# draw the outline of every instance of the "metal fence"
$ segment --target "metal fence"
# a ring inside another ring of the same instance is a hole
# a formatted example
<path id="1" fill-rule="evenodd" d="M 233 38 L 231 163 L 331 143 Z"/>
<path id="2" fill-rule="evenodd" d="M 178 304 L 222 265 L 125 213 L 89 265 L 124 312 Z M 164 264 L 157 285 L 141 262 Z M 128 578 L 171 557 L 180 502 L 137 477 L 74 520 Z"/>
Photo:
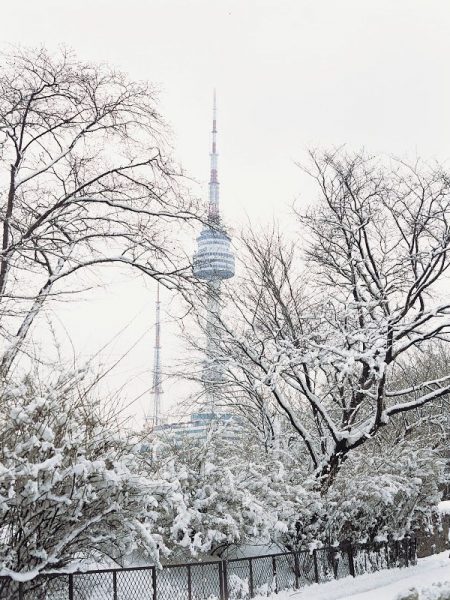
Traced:
<path id="1" fill-rule="evenodd" d="M 416 563 L 416 539 L 407 538 L 401 541 L 372 545 L 329 547 L 308 551 L 291 552 L 246 558 L 168 565 L 161 569 L 147 567 L 95 570 L 70 574 L 42 575 L 29 582 L 16 582 L 8 577 L 0 577 L 0 598 L 12 600 L 247 600 L 258 595 L 267 596 L 285 589 L 297 589 L 312 583 L 320 583 L 348 576 L 355 576 L 388 568 L 403 567 Z"/>

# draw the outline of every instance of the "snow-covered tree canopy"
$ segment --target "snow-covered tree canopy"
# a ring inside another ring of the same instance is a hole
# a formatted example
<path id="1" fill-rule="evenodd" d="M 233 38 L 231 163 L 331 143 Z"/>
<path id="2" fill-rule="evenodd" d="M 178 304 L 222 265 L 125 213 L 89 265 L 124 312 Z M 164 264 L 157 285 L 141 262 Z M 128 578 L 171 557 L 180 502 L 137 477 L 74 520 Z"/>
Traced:
<path id="1" fill-rule="evenodd" d="M 318 184 L 320 197 L 310 210 L 298 215 L 298 241 L 290 245 L 279 232 L 247 235 L 243 242 L 242 275 L 224 293 L 224 312 L 219 327 L 215 360 L 219 361 L 226 376 L 230 402 L 237 403 L 247 415 L 273 405 L 284 415 L 306 451 L 310 467 L 325 492 L 333 482 L 347 456 L 387 427 L 395 416 L 412 412 L 450 393 L 450 375 L 449 371 L 429 376 L 423 371 L 419 379 L 398 385 L 400 372 L 424 349 L 437 340 L 447 343 L 450 329 L 450 299 L 441 295 L 443 278 L 449 265 L 450 221 L 450 178 L 440 167 L 412 166 L 397 162 L 388 164 L 360 155 L 351 156 L 337 152 L 320 156 L 312 153 L 309 172 Z"/>
<path id="2" fill-rule="evenodd" d="M 83 560 L 119 559 L 139 547 L 153 562 L 158 560 L 159 550 L 164 548 L 161 538 L 153 532 L 157 514 L 155 509 L 171 487 L 164 483 L 140 476 L 134 446 L 112 420 L 106 420 L 87 392 L 79 375 L 65 375 L 48 385 L 37 385 L 30 381 L 2 388 L 0 400 L 0 573 L 25 578 L 33 578 L 40 572 L 59 570 Z"/>

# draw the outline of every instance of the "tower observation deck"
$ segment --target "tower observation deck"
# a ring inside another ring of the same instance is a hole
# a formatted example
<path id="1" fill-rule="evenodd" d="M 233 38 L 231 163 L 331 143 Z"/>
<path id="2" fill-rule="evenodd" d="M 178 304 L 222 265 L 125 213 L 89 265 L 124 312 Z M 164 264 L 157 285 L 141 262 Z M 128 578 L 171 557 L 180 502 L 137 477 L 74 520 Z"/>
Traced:
<path id="1" fill-rule="evenodd" d="M 230 248 L 231 239 L 223 229 L 216 229 L 205 227 L 197 239 L 198 249 L 194 256 L 194 274 L 200 279 L 210 282 L 216 282 L 233 277 L 235 272 L 235 263 L 234 256 Z"/>
<path id="2" fill-rule="evenodd" d="M 203 371 L 203 380 L 210 412 L 214 415 L 215 409 L 215 397 L 216 385 L 223 379 L 220 367 L 214 360 L 220 332 L 217 326 L 220 314 L 220 289 L 222 281 L 233 277 L 235 273 L 235 258 L 231 248 L 231 239 L 221 222 L 219 204 L 218 158 L 217 149 L 217 121 L 216 96 L 214 92 L 213 113 L 212 146 L 210 157 L 211 165 L 209 187 L 209 197 L 207 223 L 197 239 L 197 249 L 193 259 L 193 272 L 196 277 L 207 282 L 208 288 L 208 294 L 206 324 L 206 359 Z"/>

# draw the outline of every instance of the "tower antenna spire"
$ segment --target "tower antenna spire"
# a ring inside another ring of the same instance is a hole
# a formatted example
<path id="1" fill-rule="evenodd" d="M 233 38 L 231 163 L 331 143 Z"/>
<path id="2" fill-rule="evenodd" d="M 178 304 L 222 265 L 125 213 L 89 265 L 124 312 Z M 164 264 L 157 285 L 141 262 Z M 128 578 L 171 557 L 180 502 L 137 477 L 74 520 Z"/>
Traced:
<path id="1" fill-rule="evenodd" d="M 152 396 L 153 394 L 153 426 L 159 425 L 161 419 L 160 415 L 161 409 L 161 398 L 163 393 L 162 386 L 161 359 L 161 329 L 160 308 L 161 304 L 160 299 L 160 282 L 157 283 L 156 302 L 155 336 L 154 354 L 153 375 Z"/>
<path id="2" fill-rule="evenodd" d="M 217 108 L 216 91 L 214 88 L 213 97 L 213 112 L 212 135 L 212 146 L 210 156 L 210 169 L 209 196 L 208 219 L 211 223 L 216 223 L 220 221 L 219 207 L 219 192 L 218 169 L 217 137 Z"/>

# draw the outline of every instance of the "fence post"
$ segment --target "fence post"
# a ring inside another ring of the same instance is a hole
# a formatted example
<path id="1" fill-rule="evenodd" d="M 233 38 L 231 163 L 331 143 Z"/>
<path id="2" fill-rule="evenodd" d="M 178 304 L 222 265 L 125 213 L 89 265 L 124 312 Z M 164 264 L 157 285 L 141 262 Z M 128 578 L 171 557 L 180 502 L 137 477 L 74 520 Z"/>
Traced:
<path id="1" fill-rule="evenodd" d="M 113 576 L 113 600 L 117 600 L 117 574 L 115 570 L 112 572 Z"/>
<path id="2" fill-rule="evenodd" d="M 23 588 L 23 583 L 21 582 L 19 582 L 18 588 L 19 596 L 19 600 L 23 600 L 24 599 Z"/>
<path id="3" fill-rule="evenodd" d="M 299 589 L 299 564 L 298 553 L 296 552 L 294 552 L 294 560 L 295 580 L 295 589 Z"/>
<path id="4" fill-rule="evenodd" d="M 74 596 L 73 581 L 73 574 L 69 574 L 69 600 L 73 600 Z"/>
<path id="5" fill-rule="evenodd" d="M 249 588 L 250 598 L 254 598 L 254 592 L 253 573 L 253 563 L 252 558 L 249 558 Z"/>
<path id="6" fill-rule="evenodd" d="M 225 597 L 224 586 L 223 563 L 222 559 L 219 563 L 219 588 L 220 590 L 219 595 L 219 599 L 222 600 L 227 600 Z"/>
<path id="7" fill-rule="evenodd" d="M 353 548 L 352 544 L 349 544 L 347 550 L 349 565 L 349 572 L 352 577 L 355 577 L 355 573 L 354 558 Z"/>
<path id="8" fill-rule="evenodd" d="M 332 548 L 330 556 L 331 560 L 333 575 L 333 579 L 336 580 L 338 579 L 338 570 L 340 557 L 338 556 L 339 552 L 334 548 Z"/>
<path id="9" fill-rule="evenodd" d="M 154 565 L 152 568 L 152 578 L 153 596 L 153 600 L 157 600 L 157 585 L 156 572 L 156 568 Z"/>
<path id="10" fill-rule="evenodd" d="M 224 600 L 228 600 L 229 599 L 228 586 L 228 568 L 227 561 L 223 561 L 223 582 L 224 596 Z"/>
<path id="11" fill-rule="evenodd" d="M 275 587 L 274 592 L 277 593 L 278 593 L 278 589 L 277 572 L 276 561 L 275 556 L 272 556 L 272 565 L 273 575 L 273 579 L 275 583 Z"/>
<path id="12" fill-rule="evenodd" d="M 191 570 L 191 566 L 189 563 L 187 566 L 187 578 L 188 596 L 188 600 L 192 600 L 192 585 Z"/>
<path id="13" fill-rule="evenodd" d="M 319 583 L 319 573 L 318 569 L 317 552 L 315 548 L 313 551 L 314 573 L 315 575 L 315 582 L 318 583 Z"/>

